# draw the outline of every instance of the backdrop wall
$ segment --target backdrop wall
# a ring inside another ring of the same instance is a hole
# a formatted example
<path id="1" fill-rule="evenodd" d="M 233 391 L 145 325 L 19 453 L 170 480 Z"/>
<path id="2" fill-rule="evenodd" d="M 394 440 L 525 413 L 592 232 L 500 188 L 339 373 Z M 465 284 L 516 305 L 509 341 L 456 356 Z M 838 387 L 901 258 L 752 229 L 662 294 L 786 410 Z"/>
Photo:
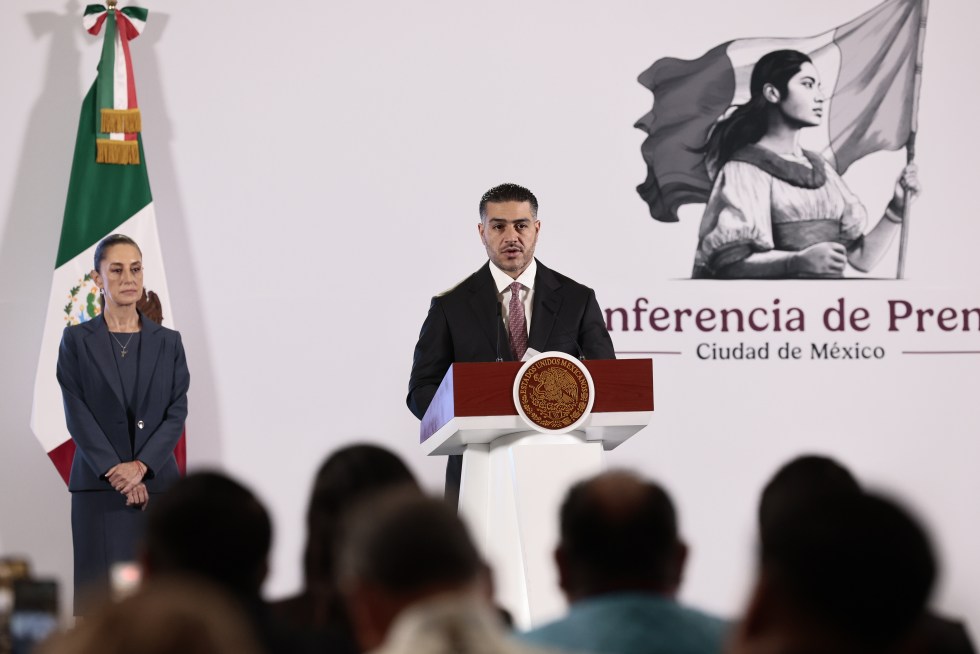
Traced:
<path id="1" fill-rule="evenodd" d="M 491 185 L 512 180 L 532 188 L 541 202 L 539 259 L 596 289 L 601 306 L 610 312 L 614 343 L 621 352 L 675 352 L 654 355 L 657 408 L 651 427 L 608 456 L 609 465 L 632 467 L 663 482 L 674 495 L 692 552 L 682 598 L 728 616 L 738 613 L 752 576 L 754 510 L 761 487 L 778 465 L 799 452 L 820 451 L 841 458 L 868 484 L 900 496 L 929 524 L 945 566 L 935 604 L 980 626 L 979 440 L 976 401 L 977 354 L 914 355 L 903 352 L 979 350 L 980 323 L 962 319 L 948 332 L 931 316 L 890 322 L 889 309 L 968 309 L 980 306 L 974 193 L 980 137 L 972 126 L 980 99 L 980 78 L 971 72 L 980 5 L 967 2 L 933 3 L 926 40 L 917 159 L 925 191 L 914 207 L 906 280 L 727 282 L 689 280 L 702 206 L 684 206 L 678 223 L 656 223 L 634 188 L 647 176 L 635 122 L 650 109 L 651 96 L 636 77 L 661 57 L 695 58 L 722 42 L 753 36 L 803 37 L 828 31 L 877 5 L 876 0 L 777 3 L 772 0 L 590 3 L 314 3 L 220 5 L 172 0 L 151 10 L 145 33 L 132 45 L 145 145 L 176 325 L 183 334 L 192 375 L 188 457 L 191 468 L 217 466 L 248 481 L 274 513 L 277 540 L 267 594 L 281 596 L 299 587 L 305 503 L 312 475 L 327 452 L 354 440 L 378 441 L 398 451 L 432 489 L 440 488 L 444 462 L 417 453 L 417 423 L 404 404 L 412 350 L 431 295 L 453 286 L 486 260 L 476 229 L 478 197 Z M 0 553 L 29 552 L 39 572 L 59 576 L 70 594 L 71 554 L 67 491 L 28 428 L 32 388 L 82 96 L 94 77 L 100 41 L 83 33 L 79 2 L 10 0 L 0 46 L 3 93 L 0 139 L 0 434 Z M 882 152 L 858 161 L 843 177 L 876 221 L 904 163 L 904 152 Z M 657 332 L 648 320 L 652 309 L 764 309 L 770 321 L 762 331 L 709 331 L 688 317 Z M 866 331 L 829 329 L 822 317 L 839 303 L 868 311 Z M 700 358 L 739 345 L 769 348 L 769 360 L 738 361 Z M 826 359 L 834 346 L 881 348 L 881 358 Z M 802 330 L 774 330 L 775 309 L 803 315 Z M 870 276 L 893 277 L 897 246 Z M 777 350 L 786 343 L 801 348 L 800 360 L 780 360 Z"/>

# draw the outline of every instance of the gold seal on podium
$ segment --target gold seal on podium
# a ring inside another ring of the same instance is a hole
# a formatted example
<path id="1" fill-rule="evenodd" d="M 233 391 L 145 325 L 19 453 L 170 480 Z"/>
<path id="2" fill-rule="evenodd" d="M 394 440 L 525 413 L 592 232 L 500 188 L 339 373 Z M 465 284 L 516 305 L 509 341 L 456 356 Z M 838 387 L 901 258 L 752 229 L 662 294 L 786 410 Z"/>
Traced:
<path id="1" fill-rule="evenodd" d="M 547 352 L 538 355 L 525 363 L 516 377 L 513 391 L 516 408 L 521 417 L 535 430 L 547 433 L 564 433 L 576 429 L 589 416 L 594 400 L 594 386 L 591 376 L 582 362 L 566 354 L 558 352 Z"/>

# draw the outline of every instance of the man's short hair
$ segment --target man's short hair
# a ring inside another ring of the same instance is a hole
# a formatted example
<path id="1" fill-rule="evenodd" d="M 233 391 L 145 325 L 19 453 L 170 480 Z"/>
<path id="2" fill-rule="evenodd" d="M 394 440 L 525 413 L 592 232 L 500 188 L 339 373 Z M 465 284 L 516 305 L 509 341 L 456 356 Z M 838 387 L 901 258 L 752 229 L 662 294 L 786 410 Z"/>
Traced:
<path id="1" fill-rule="evenodd" d="M 523 186 L 511 183 L 506 183 L 494 187 L 489 190 L 482 196 L 479 206 L 479 212 L 481 221 L 486 221 L 486 207 L 488 203 L 519 202 L 528 202 L 531 207 L 533 217 L 536 217 L 538 210 L 538 201 L 532 192 Z"/>
<path id="2" fill-rule="evenodd" d="M 778 601 L 788 601 L 797 610 L 816 620 L 829 633 L 838 634 L 867 651 L 884 651 L 903 638 L 923 611 L 936 575 L 936 562 L 927 535 L 911 516 L 896 504 L 881 497 L 863 493 L 854 495 L 837 494 L 825 496 L 803 504 L 795 510 L 776 513 L 762 547 L 762 570 L 769 583 L 777 592 Z"/>
<path id="3" fill-rule="evenodd" d="M 167 492 L 150 504 L 145 537 L 146 557 L 152 571 L 164 574 L 182 573 L 205 578 L 239 595 L 256 595 L 261 587 L 271 544 L 272 530 L 268 513 L 251 491 L 233 479 L 216 472 L 198 472 L 179 480 Z"/>
<path id="4" fill-rule="evenodd" d="M 676 512 L 670 496 L 658 485 L 625 472 L 609 472 L 577 484 L 570 489 L 560 510 L 560 529 L 561 545 L 580 591 L 586 592 L 610 584 L 633 582 L 640 584 L 661 584 L 673 582 L 675 557 L 679 543 Z"/>
<path id="5" fill-rule="evenodd" d="M 463 586 L 477 580 L 483 572 L 482 561 L 464 524 L 450 505 L 445 502 L 402 488 L 385 492 L 360 504 L 350 512 L 344 532 L 339 571 L 342 584 L 365 581 L 390 593 L 413 593 L 430 588 Z"/>
<path id="6" fill-rule="evenodd" d="M 761 496 L 758 515 L 760 530 L 760 538 L 764 542 L 771 525 L 780 513 L 796 510 L 800 505 L 820 500 L 826 497 L 840 494 L 853 495 L 862 493 L 860 485 L 848 469 L 832 458 L 818 455 L 803 455 L 793 459 L 784 465 L 777 471 L 766 485 Z"/>

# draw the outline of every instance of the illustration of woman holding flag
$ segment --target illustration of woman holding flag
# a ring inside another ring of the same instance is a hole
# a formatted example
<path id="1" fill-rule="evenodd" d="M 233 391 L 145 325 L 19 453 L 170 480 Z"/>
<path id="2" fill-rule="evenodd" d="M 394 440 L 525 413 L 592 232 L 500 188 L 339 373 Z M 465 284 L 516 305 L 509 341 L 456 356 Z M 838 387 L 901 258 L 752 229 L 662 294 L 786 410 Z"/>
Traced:
<path id="1" fill-rule="evenodd" d="M 908 164 L 903 170 L 885 212 L 872 229 L 866 232 L 867 211 L 834 169 L 819 154 L 802 149 L 798 143 L 801 129 L 821 124 L 827 110 L 818 72 L 808 55 L 794 50 L 778 50 L 762 56 L 752 70 L 749 102 L 739 106 L 712 128 L 705 146 L 706 158 L 714 184 L 701 221 L 693 278 L 841 278 L 847 264 L 863 272 L 874 268 L 900 230 L 906 201 L 914 199 L 920 191 L 915 164 Z"/>

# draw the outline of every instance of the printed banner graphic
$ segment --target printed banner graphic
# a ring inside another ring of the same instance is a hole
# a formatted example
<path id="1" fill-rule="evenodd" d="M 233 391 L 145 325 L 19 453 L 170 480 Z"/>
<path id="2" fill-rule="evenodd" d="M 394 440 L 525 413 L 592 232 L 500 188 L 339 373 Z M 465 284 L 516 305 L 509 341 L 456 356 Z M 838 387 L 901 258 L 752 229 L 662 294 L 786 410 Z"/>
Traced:
<path id="1" fill-rule="evenodd" d="M 705 202 L 692 276 L 696 278 L 832 278 L 844 276 L 848 268 L 870 272 L 895 241 L 919 187 L 914 164 L 895 172 L 896 191 L 886 210 L 870 220 L 866 208 L 841 177 L 854 162 L 876 151 L 907 148 L 912 162 L 926 12 L 925 0 L 888 0 L 848 23 L 812 38 L 741 38 L 714 47 L 696 61 L 660 58 L 638 78 L 654 95 L 653 109 L 635 124 L 648 135 L 640 149 L 648 169 L 647 180 L 637 188 L 655 221 L 676 222 L 680 205 Z"/>

